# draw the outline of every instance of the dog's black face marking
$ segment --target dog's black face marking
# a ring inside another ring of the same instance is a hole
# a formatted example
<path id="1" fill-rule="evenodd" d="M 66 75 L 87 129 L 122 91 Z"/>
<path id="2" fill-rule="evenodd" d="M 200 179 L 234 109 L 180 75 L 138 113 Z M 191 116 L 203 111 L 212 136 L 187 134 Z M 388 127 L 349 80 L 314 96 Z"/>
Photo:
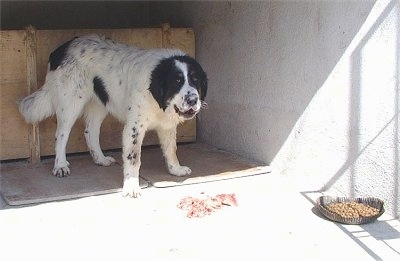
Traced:
<path id="1" fill-rule="evenodd" d="M 95 92 L 97 96 L 103 104 L 105 107 L 109 99 L 108 93 L 107 92 L 103 81 L 100 77 L 96 76 L 95 76 L 93 80 L 94 92 Z"/>
<path id="2" fill-rule="evenodd" d="M 188 66 L 188 76 L 189 84 L 197 89 L 199 93 L 200 97 L 200 99 L 204 101 L 205 98 L 207 93 L 208 85 L 208 81 L 206 73 L 203 70 L 199 63 L 194 59 L 188 56 L 176 56 L 175 59 L 182 62 L 187 64 Z"/>
<path id="3" fill-rule="evenodd" d="M 204 100 L 207 92 L 207 76 L 198 62 L 192 58 L 186 55 L 184 56 L 175 56 L 161 60 L 160 62 L 153 71 L 151 75 L 151 81 L 149 89 L 155 99 L 163 110 L 167 109 L 168 102 L 174 95 L 178 93 L 184 84 L 184 76 L 180 70 L 175 66 L 175 61 L 179 61 L 188 65 L 188 76 L 189 84 L 198 90 L 201 100 Z"/>
<path id="4" fill-rule="evenodd" d="M 53 71 L 63 64 L 66 59 L 68 49 L 71 43 L 76 37 L 74 39 L 69 41 L 65 43 L 60 46 L 50 54 L 49 59 L 50 67 L 50 71 Z"/>

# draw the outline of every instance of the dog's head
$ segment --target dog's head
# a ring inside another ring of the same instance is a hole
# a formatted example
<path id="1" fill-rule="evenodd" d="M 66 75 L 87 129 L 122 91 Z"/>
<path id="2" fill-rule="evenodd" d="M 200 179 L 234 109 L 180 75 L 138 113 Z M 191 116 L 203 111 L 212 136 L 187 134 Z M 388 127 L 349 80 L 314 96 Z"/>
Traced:
<path id="1" fill-rule="evenodd" d="M 200 111 L 201 107 L 205 104 L 204 100 L 207 93 L 207 88 L 208 86 L 206 74 L 198 62 L 189 56 L 183 55 L 181 56 L 174 56 L 161 60 L 152 72 L 151 77 L 151 81 L 149 89 L 155 99 L 161 108 L 165 111 L 167 108 L 172 107 L 177 115 L 185 120 L 193 118 Z"/>

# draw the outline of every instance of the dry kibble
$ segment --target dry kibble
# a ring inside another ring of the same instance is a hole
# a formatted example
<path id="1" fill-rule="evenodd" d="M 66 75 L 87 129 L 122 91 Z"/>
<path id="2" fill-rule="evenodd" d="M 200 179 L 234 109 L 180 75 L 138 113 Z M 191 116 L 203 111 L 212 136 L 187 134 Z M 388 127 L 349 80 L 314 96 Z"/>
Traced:
<path id="1" fill-rule="evenodd" d="M 339 215 L 344 218 L 351 218 L 368 217 L 376 215 L 379 213 L 379 209 L 377 209 L 368 205 L 360 203 L 354 202 L 341 202 L 339 203 L 334 203 L 327 205 L 327 209 Z"/>

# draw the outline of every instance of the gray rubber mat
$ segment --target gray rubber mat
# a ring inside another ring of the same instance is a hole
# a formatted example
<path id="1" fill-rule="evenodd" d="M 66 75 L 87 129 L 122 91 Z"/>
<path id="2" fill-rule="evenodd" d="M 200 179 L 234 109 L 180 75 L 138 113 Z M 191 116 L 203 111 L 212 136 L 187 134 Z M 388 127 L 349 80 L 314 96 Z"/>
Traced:
<path id="1" fill-rule="evenodd" d="M 96 166 L 88 154 L 67 156 L 70 165 L 71 175 L 64 178 L 54 177 L 51 173 L 55 159 L 44 159 L 39 166 L 33 167 L 23 162 L 6 163 L 1 165 L 1 192 L 6 202 L 10 205 L 20 205 L 53 201 L 120 192 L 123 184 L 123 172 L 121 164 L 121 152 L 106 153 L 106 155 L 113 156 L 119 163 L 108 167 Z M 191 175 L 179 177 L 168 174 L 160 147 L 152 147 L 142 149 L 140 176 L 140 184 L 143 189 L 149 186 L 160 187 L 167 187 L 191 184 L 243 177 L 253 175 L 269 173 L 269 166 L 264 166 L 210 146 L 195 143 L 178 146 L 177 154 L 181 164 L 190 167 L 192 171 Z"/>

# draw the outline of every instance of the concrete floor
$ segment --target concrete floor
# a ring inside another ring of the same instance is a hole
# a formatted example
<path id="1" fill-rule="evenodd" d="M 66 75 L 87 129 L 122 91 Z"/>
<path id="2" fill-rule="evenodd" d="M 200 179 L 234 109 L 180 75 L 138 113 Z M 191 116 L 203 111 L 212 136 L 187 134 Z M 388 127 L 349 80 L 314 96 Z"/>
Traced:
<path id="1" fill-rule="evenodd" d="M 320 217 L 312 202 L 321 194 L 307 191 L 307 184 L 292 178 L 270 174 L 192 185 L 168 188 L 148 188 L 144 190 L 140 199 L 123 198 L 119 193 L 22 207 L 10 207 L 1 201 L 0 214 L 0 260 L 100 260 L 190 260 L 264 260 L 400 260 L 400 221 L 385 214 L 373 223 L 361 226 L 343 225 L 330 222 Z M 227 207 L 209 216 L 192 219 L 186 218 L 186 213 L 175 206 L 183 196 L 199 196 L 201 192 L 211 195 L 222 193 L 236 193 L 239 207 Z"/>

